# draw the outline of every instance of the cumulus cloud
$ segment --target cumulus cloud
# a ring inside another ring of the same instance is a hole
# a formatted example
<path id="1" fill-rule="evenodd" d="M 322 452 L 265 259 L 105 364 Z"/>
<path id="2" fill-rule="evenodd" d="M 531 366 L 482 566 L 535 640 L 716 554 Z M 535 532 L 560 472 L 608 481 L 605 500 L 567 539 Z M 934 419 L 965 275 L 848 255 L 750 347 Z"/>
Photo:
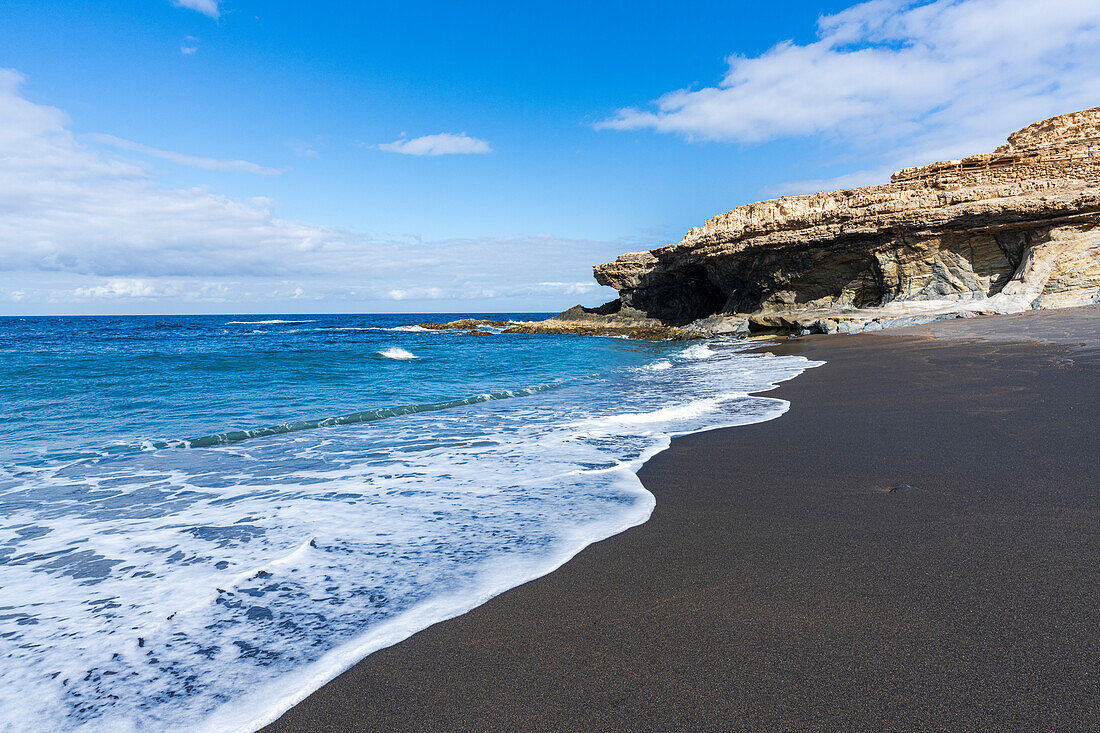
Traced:
<path id="1" fill-rule="evenodd" d="M 377 148 L 384 151 L 417 156 L 434 156 L 454 154 L 486 154 L 492 152 L 491 146 L 487 141 L 471 137 L 464 134 L 441 133 L 409 139 L 399 139 L 390 143 L 378 144 Z"/>
<path id="2" fill-rule="evenodd" d="M 216 19 L 220 17 L 219 0 L 173 0 L 173 4 L 178 7 L 194 10 Z"/>
<path id="3" fill-rule="evenodd" d="M 396 301 L 411 300 L 470 300 L 543 296 L 567 296 L 571 297 L 584 296 L 599 290 L 599 286 L 593 282 L 541 282 L 533 283 L 482 285 L 471 284 L 455 287 L 419 286 L 403 288 L 394 288 L 374 296 Z"/>
<path id="4" fill-rule="evenodd" d="M 691 139 L 753 143 L 786 137 L 823 134 L 866 143 L 905 146 L 912 155 L 938 156 L 984 150 L 1013 129 L 1054 114 L 1093 107 L 1100 99 L 1100 4 L 1094 0 L 872 0 L 818 20 L 818 41 L 803 45 L 786 40 L 758 56 L 730 55 L 726 73 L 716 86 L 670 91 L 645 108 L 630 107 L 597 124 L 598 128 L 621 130 L 649 129 Z"/>
<path id="5" fill-rule="evenodd" d="M 27 312 L 154 308 L 158 313 L 206 301 L 253 308 L 289 306 L 294 299 L 324 302 L 338 308 L 360 308 L 364 302 L 401 302 L 401 307 L 424 311 L 431 304 L 458 309 L 516 297 L 508 306 L 535 307 L 537 297 L 554 307 L 572 305 L 574 296 L 600 299 L 603 291 L 587 280 L 592 263 L 614 258 L 621 250 L 649 247 L 657 242 L 598 241 L 541 236 L 423 241 L 418 237 L 378 238 L 339 228 L 289 220 L 276 215 L 274 203 L 264 198 L 234 199 L 200 188 L 175 189 L 159 185 L 148 168 L 116 156 L 73 135 L 64 111 L 28 100 L 21 91 L 22 78 L 16 71 L 0 69 L 0 277 L 19 290 L 0 291 L 0 302 Z M 131 150 L 127 141 L 110 147 Z"/>
<path id="6" fill-rule="evenodd" d="M 20 93 L 21 76 L 14 71 L 0 69 L 0 270 L 56 270 L 111 276 L 283 271 L 288 266 L 286 254 L 322 250 L 347 240 L 346 232 L 283 220 L 262 200 L 244 202 L 213 194 L 203 189 L 167 190 L 155 186 L 142 166 L 94 152 L 77 141 L 67 126 L 67 116 L 60 110 L 28 101 Z"/>
<path id="7" fill-rule="evenodd" d="M 163 159 L 177 164 L 206 170 L 247 172 L 259 175 L 277 175 L 285 171 L 242 160 L 221 159 L 190 155 L 156 148 L 110 135 L 94 133 L 83 136 L 86 140 L 151 157 Z"/>
<path id="8" fill-rule="evenodd" d="M 196 281 L 192 279 L 158 280 L 143 278 L 118 278 L 108 279 L 97 284 L 77 287 L 69 291 L 53 291 L 52 295 L 56 299 L 65 299 L 70 296 L 76 299 L 123 300 L 141 300 L 171 298 L 180 298 L 186 300 L 207 300 L 221 302 L 229 292 L 230 283 Z"/>
<path id="9" fill-rule="evenodd" d="M 89 297 L 100 298 L 144 298 L 164 296 L 175 292 L 174 288 L 168 291 L 158 287 L 152 281 L 136 278 L 114 278 L 100 285 L 89 287 L 78 287 L 72 292 L 76 297 L 83 298 Z"/>
<path id="10" fill-rule="evenodd" d="M 448 293 L 444 289 L 436 287 L 420 287 L 416 288 L 395 288 L 388 290 L 385 294 L 388 299 L 399 301 L 412 298 L 433 300 L 445 297 Z"/>

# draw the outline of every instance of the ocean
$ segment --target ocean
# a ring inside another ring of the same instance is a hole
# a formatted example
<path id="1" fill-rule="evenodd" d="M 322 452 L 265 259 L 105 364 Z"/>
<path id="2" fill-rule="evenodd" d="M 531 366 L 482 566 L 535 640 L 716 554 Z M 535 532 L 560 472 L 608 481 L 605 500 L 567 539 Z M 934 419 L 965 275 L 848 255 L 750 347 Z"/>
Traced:
<path id="1" fill-rule="evenodd" d="M 738 342 L 655 343 L 613 338 L 509 335 L 492 328 L 483 336 L 421 330 L 416 322 L 455 318 L 454 314 L 2 318 L 0 327 L 0 730 L 254 730 L 366 655 L 554 569 L 588 545 L 646 521 L 655 504 L 635 472 L 674 435 L 771 419 L 785 412 L 788 404 L 760 393 L 814 365 L 804 358 L 753 353 Z M 479 314 L 501 320 L 532 321 L 546 314 Z"/>

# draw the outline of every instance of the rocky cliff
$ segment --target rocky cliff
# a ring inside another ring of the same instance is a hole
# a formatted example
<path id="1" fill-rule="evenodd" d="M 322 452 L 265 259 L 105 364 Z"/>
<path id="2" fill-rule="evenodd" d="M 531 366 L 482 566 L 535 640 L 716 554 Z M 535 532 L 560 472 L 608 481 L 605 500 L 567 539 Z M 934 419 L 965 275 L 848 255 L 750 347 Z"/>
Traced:
<path id="1" fill-rule="evenodd" d="M 621 298 L 598 309 L 575 308 L 531 330 L 629 333 L 635 327 L 644 335 L 692 336 L 755 331 L 854 331 L 950 316 L 1008 312 L 1100 302 L 1100 151 L 1090 156 L 1092 146 L 1100 147 L 1100 107 L 1039 122 L 1015 133 L 994 152 L 900 170 L 884 185 L 775 199 L 738 207 L 692 230 L 678 243 L 645 252 L 627 254 L 594 268 L 596 280 L 618 290 Z"/>

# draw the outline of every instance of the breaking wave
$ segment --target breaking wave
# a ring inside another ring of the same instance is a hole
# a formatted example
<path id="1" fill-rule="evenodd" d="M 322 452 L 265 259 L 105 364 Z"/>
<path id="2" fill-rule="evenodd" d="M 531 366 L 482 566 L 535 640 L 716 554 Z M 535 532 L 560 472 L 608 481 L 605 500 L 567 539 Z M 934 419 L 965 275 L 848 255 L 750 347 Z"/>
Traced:
<path id="1" fill-rule="evenodd" d="M 399 360 L 410 360 L 418 358 L 415 354 L 405 349 L 398 347 L 389 347 L 376 353 L 384 358 Z"/>
<path id="2" fill-rule="evenodd" d="M 261 325 L 284 324 L 291 324 L 312 323 L 317 321 L 315 320 L 293 320 L 272 319 L 268 320 L 244 321 L 232 321 L 226 322 L 226 325 Z"/>
<path id="3" fill-rule="evenodd" d="M 590 339 L 428 339 L 404 336 L 426 359 L 414 369 L 390 368 L 364 356 L 395 347 L 393 333 L 323 341 L 314 333 L 291 334 L 274 350 L 269 340 L 222 336 L 220 321 L 205 337 L 189 334 L 165 347 L 163 363 L 146 356 L 146 370 L 124 398 L 150 412 L 161 430 L 192 410 L 231 426 L 244 417 L 309 409 L 314 416 L 353 399 L 376 401 L 393 394 L 466 394 L 460 398 L 410 400 L 406 404 L 209 434 L 192 440 L 139 440 L 140 449 L 85 458 L 0 461 L 1 636 L 6 650 L 0 661 L 0 730 L 255 730 L 362 657 L 560 566 L 586 546 L 645 521 L 655 505 L 635 472 L 677 434 L 773 419 L 788 409 L 784 401 L 755 394 L 814 365 L 799 356 L 765 357 L 736 346 L 651 344 Z M 110 377 L 96 394 L 77 382 L 107 418 L 120 409 L 110 387 L 134 372 L 120 369 L 113 345 L 96 365 Z M 97 423 L 86 419 L 51 427 L 53 437 L 68 429 L 78 438 Z M 72 394 L 58 387 L 60 398 L 42 409 L 60 411 Z M 347 319 L 348 328 L 392 325 Z M 110 426 L 115 431 L 142 412 L 134 411 Z M 152 394 L 165 395 L 155 410 L 145 405 Z M 262 405 L 239 406 L 242 394 Z"/>

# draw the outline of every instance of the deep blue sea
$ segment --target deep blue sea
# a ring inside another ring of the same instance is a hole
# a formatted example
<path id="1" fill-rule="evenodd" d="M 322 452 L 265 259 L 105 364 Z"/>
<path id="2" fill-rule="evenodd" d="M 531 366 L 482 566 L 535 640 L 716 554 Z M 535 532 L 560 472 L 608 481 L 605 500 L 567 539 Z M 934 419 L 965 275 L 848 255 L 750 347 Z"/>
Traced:
<path id="1" fill-rule="evenodd" d="M 655 501 L 634 475 L 641 463 L 678 434 L 781 416 L 787 403 L 757 394 L 813 365 L 803 358 L 750 353 L 738 343 L 651 343 L 612 338 L 430 332 L 413 325 L 457 314 L 0 318 L 0 730 L 254 730 L 365 655 L 561 565 L 585 546 L 647 520 Z M 546 314 L 495 314 L 499 320 L 533 320 Z"/>

